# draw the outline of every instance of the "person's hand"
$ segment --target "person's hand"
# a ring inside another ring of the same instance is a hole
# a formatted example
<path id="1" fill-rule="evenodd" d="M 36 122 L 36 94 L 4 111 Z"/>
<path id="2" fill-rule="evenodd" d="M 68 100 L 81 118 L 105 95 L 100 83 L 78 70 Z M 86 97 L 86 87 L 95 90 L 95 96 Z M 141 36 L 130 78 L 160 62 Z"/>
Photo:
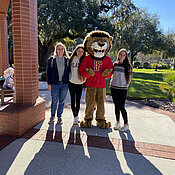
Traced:
<path id="1" fill-rule="evenodd" d="M 51 85 L 48 85 L 48 90 L 52 91 L 51 90 Z"/>
<path id="2" fill-rule="evenodd" d="M 112 70 L 113 69 L 105 69 L 102 74 L 102 76 L 108 76 Z"/>
<path id="3" fill-rule="evenodd" d="M 88 75 L 90 76 L 94 76 L 95 75 L 94 71 L 90 68 L 87 68 L 85 69 Z"/>

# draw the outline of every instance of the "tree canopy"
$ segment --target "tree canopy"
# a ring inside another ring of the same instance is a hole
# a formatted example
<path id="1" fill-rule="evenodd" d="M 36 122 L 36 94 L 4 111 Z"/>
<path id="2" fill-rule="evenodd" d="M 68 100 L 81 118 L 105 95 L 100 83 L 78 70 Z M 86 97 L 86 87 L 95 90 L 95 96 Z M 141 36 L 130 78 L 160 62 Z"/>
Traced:
<path id="1" fill-rule="evenodd" d="M 121 18 L 127 12 L 134 10 L 134 5 L 130 1 L 122 0 L 110 0 L 106 1 L 100 0 L 102 1 L 96 0 L 63 0 L 65 1 L 59 0 L 38 0 L 38 19 L 39 41 L 39 53 L 40 63 L 47 63 L 40 60 L 46 60 L 52 51 L 55 43 L 63 38 L 69 37 L 71 39 L 79 38 L 84 38 L 87 33 L 93 30 L 103 30 L 108 31 L 111 35 L 115 32 L 115 28 L 111 19 Z M 127 5 L 129 7 L 126 12 Z"/>
<path id="2" fill-rule="evenodd" d="M 131 62 L 133 62 L 133 59 L 135 55 L 139 52 L 143 52 L 145 54 L 152 53 L 154 49 L 158 49 L 162 48 L 163 39 L 162 34 L 162 33 L 158 28 L 159 21 L 158 20 L 157 16 L 148 14 L 147 12 L 143 10 L 139 10 L 129 15 L 127 20 L 123 21 L 123 20 L 117 22 L 116 25 L 116 35 L 115 33 L 116 38 L 114 46 L 119 48 L 119 49 L 123 47 L 127 48 L 130 52 L 131 56 Z"/>
<path id="3" fill-rule="evenodd" d="M 118 50 L 123 47 L 127 49 L 130 53 L 132 63 L 134 57 L 140 52 L 144 54 L 150 54 L 154 51 L 157 50 L 163 53 L 167 57 L 175 57 L 175 33 L 169 33 L 165 35 L 162 32 L 159 28 L 159 20 L 157 15 L 152 15 L 148 13 L 144 10 L 140 10 L 129 0 L 59 0 L 38 0 L 38 41 L 39 63 L 40 67 L 46 67 L 47 59 L 53 51 L 55 43 L 59 41 L 63 41 L 68 48 L 78 42 L 81 43 L 87 33 L 93 30 L 104 30 L 110 33 L 114 37 L 113 44 L 111 54 L 116 55 Z M 8 18 L 9 48 L 12 48 L 12 39 L 11 6 L 9 6 Z"/>

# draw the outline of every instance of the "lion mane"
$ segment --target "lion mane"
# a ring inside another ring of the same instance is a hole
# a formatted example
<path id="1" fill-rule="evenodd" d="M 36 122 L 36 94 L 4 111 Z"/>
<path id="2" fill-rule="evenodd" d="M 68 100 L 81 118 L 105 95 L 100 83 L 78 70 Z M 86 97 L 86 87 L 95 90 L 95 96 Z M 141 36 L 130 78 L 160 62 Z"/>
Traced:
<path id="1" fill-rule="evenodd" d="M 88 52 L 92 57 L 94 59 L 102 60 L 110 50 L 112 46 L 112 42 L 113 38 L 110 34 L 104 31 L 93 31 L 89 33 L 84 40 L 84 45 L 86 52 Z"/>

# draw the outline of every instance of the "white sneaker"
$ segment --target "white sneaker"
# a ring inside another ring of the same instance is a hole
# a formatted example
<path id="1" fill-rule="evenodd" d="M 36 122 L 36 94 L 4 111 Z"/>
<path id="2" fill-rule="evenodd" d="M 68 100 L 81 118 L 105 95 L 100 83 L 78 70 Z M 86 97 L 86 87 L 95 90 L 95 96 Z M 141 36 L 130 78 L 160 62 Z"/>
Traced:
<path id="1" fill-rule="evenodd" d="M 74 122 L 73 123 L 74 125 L 78 125 L 79 121 L 79 117 L 77 116 L 78 117 L 74 117 Z"/>
<path id="2" fill-rule="evenodd" d="M 48 123 L 49 124 L 54 124 L 55 121 L 55 117 L 50 117 L 50 119 Z"/>
<path id="3" fill-rule="evenodd" d="M 124 132 L 128 130 L 129 129 L 129 125 L 127 124 L 128 125 L 125 124 L 121 129 L 120 131 Z"/>
<path id="4" fill-rule="evenodd" d="M 118 123 L 117 121 L 114 127 L 114 130 L 120 130 L 121 128 L 119 121 Z"/>
<path id="5" fill-rule="evenodd" d="M 58 118 L 57 124 L 60 125 L 64 124 L 63 123 L 62 119 L 63 118 L 59 117 Z"/>

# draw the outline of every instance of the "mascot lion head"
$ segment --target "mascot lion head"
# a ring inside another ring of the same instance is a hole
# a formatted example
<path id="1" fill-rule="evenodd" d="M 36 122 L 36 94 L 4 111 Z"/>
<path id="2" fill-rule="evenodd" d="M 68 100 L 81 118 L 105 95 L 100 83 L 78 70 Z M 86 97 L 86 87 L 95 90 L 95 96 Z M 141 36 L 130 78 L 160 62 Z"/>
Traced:
<path id="1" fill-rule="evenodd" d="M 89 33 L 84 40 L 84 46 L 86 51 L 91 55 L 93 59 L 103 59 L 109 51 L 111 49 L 113 37 L 109 35 L 110 34 L 104 31 L 93 31 Z"/>

